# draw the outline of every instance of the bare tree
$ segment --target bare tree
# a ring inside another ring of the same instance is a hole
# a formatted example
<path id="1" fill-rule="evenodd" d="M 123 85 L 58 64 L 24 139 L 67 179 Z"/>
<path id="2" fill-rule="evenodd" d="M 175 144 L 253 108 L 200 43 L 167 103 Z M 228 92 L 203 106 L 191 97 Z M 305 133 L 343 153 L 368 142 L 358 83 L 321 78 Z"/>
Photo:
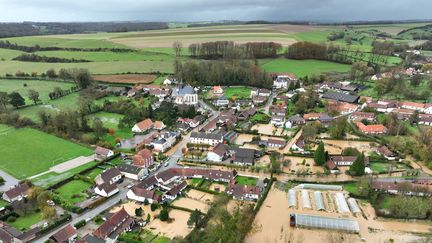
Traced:
<path id="1" fill-rule="evenodd" d="M 178 41 L 175 41 L 173 44 L 173 48 L 175 52 L 175 56 L 177 57 L 181 56 L 182 48 L 182 43 Z"/>

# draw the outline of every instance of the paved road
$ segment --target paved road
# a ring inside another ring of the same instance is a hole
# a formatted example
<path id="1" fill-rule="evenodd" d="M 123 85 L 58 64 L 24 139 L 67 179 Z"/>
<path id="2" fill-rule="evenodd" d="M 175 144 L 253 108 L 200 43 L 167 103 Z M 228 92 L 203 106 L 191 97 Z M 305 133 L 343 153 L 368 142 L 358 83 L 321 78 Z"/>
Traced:
<path id="1" fill-rule="evenodd" d="M 272 91 L 272 92 L 267 101 L 264 107 L 264 112 L 265 114 L 269 114 L 269 111 L 271 104 L 272 106 L 273 100 L 278 94 L 277 92 Z"/>
<path id="2" fill-rule="evenodd" d="M 11 187 L 18 184 L 19 180 L 5 172 L 1 170 L 0 171 L 0 176 L 5 180 L 5 184 L 1 186 L 0 187 L 0 191 L 5 192 L 3 191 L 7 191 Z"/>

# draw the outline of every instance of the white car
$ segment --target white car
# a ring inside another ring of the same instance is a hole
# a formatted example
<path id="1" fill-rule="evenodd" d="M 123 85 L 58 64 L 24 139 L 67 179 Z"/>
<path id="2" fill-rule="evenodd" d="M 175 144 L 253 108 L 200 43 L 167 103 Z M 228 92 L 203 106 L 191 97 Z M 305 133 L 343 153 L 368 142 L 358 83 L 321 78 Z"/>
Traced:
<path id="1" fill-rule="evenodd" d="M 135 185 L 131 183 L 132 184 L 127 185 L 128 190 L 129 189 L 133 187 Z"/>
<path id="2" fill-rule="evenodd" d="M 163 164 L 165 165 L 163 166 L 168 167 L 169 163 L 168 161 Z"/>

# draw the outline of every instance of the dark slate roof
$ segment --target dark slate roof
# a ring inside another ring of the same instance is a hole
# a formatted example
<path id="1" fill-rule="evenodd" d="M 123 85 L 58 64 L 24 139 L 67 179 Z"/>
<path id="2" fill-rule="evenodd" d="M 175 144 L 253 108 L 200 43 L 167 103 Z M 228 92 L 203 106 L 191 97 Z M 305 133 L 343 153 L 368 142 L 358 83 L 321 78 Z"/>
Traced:
<path id="1" fill-rule="evenodd" d="M 355 103 L 358 101 L 359 97 L 360 96 L 347 94 L 336 92 L 329 91 L 322 96 L 322 98 L 326 99 L 330 99 L 340 101 L 351 103 Z"/>
<path id="2" fill-rule="evenodd" d="M 195 138 L 209 139 L 218 140 L 222 140 L 222 135 L 218 134 L 207 133 L 199 132 L 192 132 L 190 136 L 192 139 L 192 137 Z"/>
<path id="3" fill-rule="evenodd" d="M 142 170 L 143 170 L 143 168 L 138 166 L 126 164 L 122 164 L 116 167 L 121 171 L 122 172 L 123 172 L 136 175 Z"/>
<path id="4" fill-rule="evenodd" d="M 121 175 L 121 173 L 119 169 L 115 168 L 111 168 L 107 170 L 102 173 L 101 176 L 103 180 L 103 181 L 108 182 L 113 178 L 119 175 Z"/>
<path id="5" fill-rule="evenodd" d="M 195 94 L 195 92 L 193 88 L 194 87 L 192 87 L 188 85 L 187 86 L 183 86 L 185 87 L 179 89 L 178 91 L 178 95 L 182 95 L 181 96 L 183 95 L 190 94 Z"/>
<path id="6" fill-rule="evenodd" d="M 236 162 L 241 163 L 246 163 L 253 164 L 254 162 L 255 154 L 255 150 L 253 149 L 239 148 L 235 148 L 234 151 L 235 152 L 233 160 Z"/>

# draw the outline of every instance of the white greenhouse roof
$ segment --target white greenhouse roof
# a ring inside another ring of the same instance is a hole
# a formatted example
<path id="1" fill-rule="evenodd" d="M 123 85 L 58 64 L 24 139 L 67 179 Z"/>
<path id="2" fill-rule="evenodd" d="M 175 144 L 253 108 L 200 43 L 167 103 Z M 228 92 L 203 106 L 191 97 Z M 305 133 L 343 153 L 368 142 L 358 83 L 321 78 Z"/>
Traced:
<path id="1" fill-rule="evenodd" d="M 335 201 L 337 208 L 340 213 L 349 213 L 350 211 L 344 195 L 343 193 L 336 193 L 335 196 Z"/>
<path id="2" fill-rule="evenodd" d="M 301 191 L 302 196 L 303 208 L 307 208 L 310 209 L 312 208 L 311 205 L 308 191 L 304 190 Z"/>
<path id="3" fill-rule="evenodd" d="M 319 191 L 315 191 L 314 194 L 314 198 L 316 209 L 317 210 L 325 210 L 325 209 L 322 193 Z"/>
<path id="4" fill-rule="evenodd" d="M 291 189 L 288 192 L 288 203 L 289 207 L 296 207 L 297 205 L 297 197 L 296 199 L 297 194 L 295 190 Z"/>
<path id="5" fill-rule="evenodd" d="M 301 184 L 297 186 L 297 187 L 301 189 L 320 190 L 330 190 L 341 191 L 343 189 L 342 186 L 336 185 L 318 184 Z"/>
<path id="6" fill-rule="evenodd" d="M 310 215 L 300 214 L 295 214 L 296 222 L 296 226 L 299 227 L 327 229 L 338 230 L 352 232 L 359 232 L 359 225 L 356 220 L 348 219 L 343 219 L 326 217 Z"/>
<path id="7" fill-rule="evenodd" d="M 349 198 L 347 201 L 350 208 L 353 213 L 360 213 L 361 211 L 355 199 L 353 198 Z"/>

